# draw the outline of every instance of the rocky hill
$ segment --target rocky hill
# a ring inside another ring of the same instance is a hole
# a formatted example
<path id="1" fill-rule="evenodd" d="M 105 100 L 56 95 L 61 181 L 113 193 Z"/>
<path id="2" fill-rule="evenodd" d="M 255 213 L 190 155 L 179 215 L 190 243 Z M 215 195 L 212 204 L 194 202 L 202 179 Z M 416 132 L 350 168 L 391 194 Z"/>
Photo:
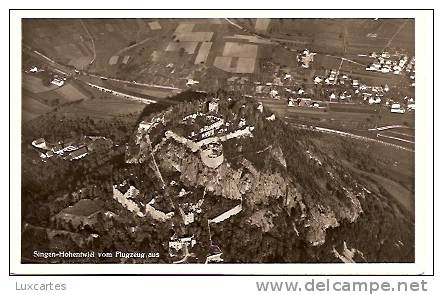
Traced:
<path id="1" fill-rule="evenodd" d="M 114 139 L 113 144 L 97 149 L 88 146 L 88 154 L 79 159 L 69 160 L 56 155 L 42 159 L 29 143 L 32 137 L 25 138 L 23 152 L 24 165 L 22 191 L 23 216 L 22 237 L 22 262 L 67 263 L 169 263 L 266 262 L 414 262 L 414 215 L 384 186 L 368 176 L 376 173 L 380 180 L 387 164 L 371 160 L 375 149 L 350 140 L 343 142 L 309 130 L 295 128 L 282 121 L 254 99 L 186 93 L 173 105 L 148 105 L 133 128 L 119 128 L 120 136 L 100 132 L 102 140 L 108 142 L 108 136 Z M 35 251 L 83 251 L 115 253 L 107 258 L 92 256 L 77 259 L 67 258 L 48 259 L 32 256 Z M 93 130 L 77 128 L 81 135 L 71 139 L 69 126 L 63 121 L 57 129 L 65 142 L 83 141 Z M 145 253 L 146 257 L 116 256 L 122 252 Z"/>
<path id="2" fill-rule="evenodd" d="M 177 191 L 191 194 L 197 190 L 204 191 L 195 201 L 210 202 L 209 210 L 189 211 L 200 220 L 208 220 L 208 230 L 203 222 L 199 235 L 193 235 L 197 245 L 209 254 L 212 243 L 218 246 L 225 262 L 277 262 L 390 261 L 413 261 L 413 217 L 389 196 L 373 192 L 348 169 L 319 148 L 309 138 L 317 136 L 309 132 L 292 128 L 267 111 L 260 103 L 250 99 L 238 99 L 225 97 L 220 99 L 205 99 L 181 104 L 159 113 L 143 118 L 128 145 L 126 156 L 126 163 L 151 167 L 159 193 L 168 197 L 176 213 L 189 201 Z M 180 229 L 175 222 L 172 228 L 175 236 L 191 236 L 193 226 L 185 223 Z M 235 206 L 240 209 L 222 221 L 210 222 L 215 217 L 213 211 L 224 212 Z M 389 224 L 384 223 L 389 218 Z"/>

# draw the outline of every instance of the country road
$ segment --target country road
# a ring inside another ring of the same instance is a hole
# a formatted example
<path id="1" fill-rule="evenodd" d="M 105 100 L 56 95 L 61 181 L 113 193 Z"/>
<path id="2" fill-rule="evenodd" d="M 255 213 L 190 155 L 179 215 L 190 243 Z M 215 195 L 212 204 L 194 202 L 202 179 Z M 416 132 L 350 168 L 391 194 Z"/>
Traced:
<path id="1" fill-rule="evenodd" d="M 30 47 L 26 47 L 27 53 L 32 55 L 40 60 L 44 63 L 49 66 L 55 71 L 61 74 L 68 76 L 73 76 L 77 74 L 73 68 L 62 64 L 54 60 L 40 52 L 36 50 L 31 49 Z M 134 81 L 124 80 L 95 74 L 87 71 L 81 71 L 82 74 L 88 76 L 122 83 L 148 87 L 155 88 L 170 90 L 182 91 L 186 89 L 176 87 L 154 84 L 141 83 Z M 81 76 L 76 78 L 81 81 Z"/>
<path id="2" fill-rule="evenodd" d="M 377 143 L 392 147 L 403 150 L 411 152 L 415 152 L 413 151 L 415 150 L 391 143 L 376 139 L 364 136 L 354 134 L 337 130 L 326 128 L 319 127 L 315 126 L 310 127 L 305 125 L 295 124 L 291 124 L 291 126 L 301 129 L 302 129 L 319 132 L 324 133 L 337 135 L 350 138 L 364 141 Z"/>

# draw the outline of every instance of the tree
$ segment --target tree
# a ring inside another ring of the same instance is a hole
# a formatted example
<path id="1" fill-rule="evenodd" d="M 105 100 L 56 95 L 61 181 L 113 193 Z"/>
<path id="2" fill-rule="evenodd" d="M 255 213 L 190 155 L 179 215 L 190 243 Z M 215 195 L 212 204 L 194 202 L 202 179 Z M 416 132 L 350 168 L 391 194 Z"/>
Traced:
<path id="1" fill-rule="evenodd" d="M 185 50 L 182 46 L 179 50 L 179 56 L 182 57 L 183 57 L 183 56 L 185 52 Z"/>

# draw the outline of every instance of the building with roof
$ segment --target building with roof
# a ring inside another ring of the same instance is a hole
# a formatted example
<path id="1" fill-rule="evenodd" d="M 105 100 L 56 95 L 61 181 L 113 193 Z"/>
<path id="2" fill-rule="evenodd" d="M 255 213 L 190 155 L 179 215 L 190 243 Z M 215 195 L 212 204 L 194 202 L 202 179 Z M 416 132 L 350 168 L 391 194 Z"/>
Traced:
<path id="1" fill-rule="evenodd" d="M 71 152 L 67 157 L 67 159 L 72 161 L 73 160 L 79 159 L 84 157 L 88 154 L 88 150 L 86 146 L 85 146 Z"/>
<path id="2" fill-rule="evenodd" d="M 169 241 L 169 248 L 174 250 L 177 251 L 181 250 L 185 245 L 193 247 L 196 243 L 196 240 L 193 238 L 195 237 L 186 237 L 182 238 L 177 238 L 179 239 L 170 238 L 173 240 Z"/>
<path id="3" fill-rule="evenodd" d="M 51 221 L 54 222 L 56 227 L 68 230 L 72 230 L 71 226 L 75 229 L 79 229 L 88 225 L 91 227 L 96 223 L 97 219 L 97 213 L 103 209 L 104 204 L 101 200 L 97 199 L 80 199 L 77 203 L 73 204 L 62 210 L 57 214 L 51 218 Z"/>
<path id="4" fill-rule="evenodd" d="M 401 107 L 401 105 L 397 103 L 393 104 L 392 103 L 391 109 L 391 113 L 396 113 L 403 114 L 405 113 L 405 109 Z"/>
<path id="5" fill-rule="evenodd" d="M 59 87 L 63 86 L 64 84 L 64 80 L 58 77 L 54 77 L 51 81 L 50 83 Z"/>
<path id="6" fill-rule="evenodd" d="M 42 149 L 48 150 L 50 149 L 47 144 L 45 139 L 44 138 L 41 138 L 37 139 L 33 141 L 32 140 L 32 145 L 35 147 Z"/>

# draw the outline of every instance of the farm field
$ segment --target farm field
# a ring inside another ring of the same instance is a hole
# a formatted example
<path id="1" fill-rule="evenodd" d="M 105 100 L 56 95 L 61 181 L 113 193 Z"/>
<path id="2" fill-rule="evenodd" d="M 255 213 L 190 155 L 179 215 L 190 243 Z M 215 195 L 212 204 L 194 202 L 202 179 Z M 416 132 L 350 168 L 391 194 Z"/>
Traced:
<path id="1" fill-rule="evenodd" d="M 32 93 L 40 93 L 50 91 L 58 88 L 58 86 L 52 84 L 46 85 L 44 85 L 43 81 L 41 78 L 34 75 L 24 74 L 22 74 L 22 85 L 24 88 Z"/>
<path id="2" fill-rule="evenodd" d="M 406 48 L 412 55 L 414 51 L 414 42 L 411 38 L 414 34 L 414 23 L 413 19 L 406 20 L 390 19 L 300 19 L 279 19 L 277 20 L 272 20 L 265 35 L 274 38 L 297 42 L 302 46 L 309 46 L 314 51 L 334 53 L 341 53 L 345 52 L 353 56 L 363 49 L 366 51 L 379 51 L 386 47 L 389 42 L 390 48 Z M 254 30 L 256 25 L 248 20 L 240 20 L 241 23 L 250 29 Z"/>
<path id="3" fill-rule="evenodd" d="M 25 122 L 29 121 L 36 118 L 41 115 L 51 111 L 53 109 L 52 108 L 29 95 L 23 95 L 22 102 L 22 121 Z"/>
<path id="4" fill-rule="evenodd" d="M 42 81 L 38 78 L 30 76 L 27 80 L 23 82 L 23 86 L 22 91 L 24 96 L 28 95 L 38 100 L 42 103 L 51 106 L 58 106 L 76 101 L 88 99 L 89 97 L 89 93 L 80 87 L 75 81 L 71 81 L 67 82 L 61 87 L 54 85 L 47 87 L 42 84 L 40 85 Z"/>
<path id="5" fill-rule="evenodd" d="M 146 105 L 141 103 L 123 100 L 122 99 L 110 97 L 105 99 L 95 99 L 84 101 L 80 103 L 74 104 L 64 107 L 57 112 L 63 114 L 67 117 L 76 117 L 80 115 L 82 117 L 90 117 L 96 119 L 111 119 L 117 117 L 124 117 L 130 114 L 140 114 Z"/>
<path id="6" fill-rule="evenodd" d="M 50 112 L 67 104 L 87 100 L 91 97 L 91 93 L 83 88 L 75 80 L 67 80 L 62 87 L 51 84 L 47 87 L 43 82 L 44 77 L 37 75 L 23 74 L 22 79 L 22 122 L 28 122 L 46 113 Z"/>
<path id="7" fill-rule="evenodd" d="M 66 102 L 70 102 L 88 99 L 88 96 L 70 83 L 66 83 L 66 84 L 53 91 L 61 97 L 62 101 Z"/>
<path id="8" fill-rule="evenodd" d="M 144 82 L 151 80 L 169 85 L 176 85 L 178 78 L 198 76 L 202 66 L 215 67 L 226 73 L 253 74 L 261 74 L 258 69 L 259 59 L 270 59 L 284 66 L 297 66 L 296 54 L 276 44 L 266 43 L 267 39 L 249 38 L 242 37 L 243 32 L 222 19 L 163 19 L 159 20 L 133 19 L 109 19 L 105 23 L 98 19 L 85 19 L 82 24 L 77 20 L 64 20 L 59 29 L 52 29 L 50 20 L 29 20 L 24 23 L 28 35 L 35 31 L 41 39 L 32 41 L 47 54 L 57 57 L 63 53 L 65 63 L 73 65 L 74 60 L 89 61 L 93 55 L 92 44 L 84 25 L 95 40 L 95 48 L 96 58 L 93 64 L 87 66 L 88 70 L 106 75 Z M 296 77 L 311 83 L 313 75 L 329 69 L 338 68 L 341 60 L 335 56 L 342 56 L 355 60 L 363 65 L 344 62 L 341 71 L 376 85 L 384 83 L 388 79 L 389 83 L 401 86 L 408 82 L 400 77 L 389 75 L 372 75 L 363 69 L 370 59 L 356 56 L 360 54 L 368 54 L 373 51 L 378 52 L 388 45 L 393 48 L 402 48 L 413 54 L 413 46 L 414 20 L 377 19 L 232 19 L 252 31 L 257 30 L 269 38 L 277 40 L 299 50 L 306 48 L 319 53 L 315 58 L 311 68 L 316 72 L 306 71 Z M 210 76 L 212 82 L 219 77 L 216 70 Z M 159 63 L 162 67 L 150 64 L 152 62 Z M 171 64 L 170 68 L 164 67 Z"/>
<path id="9" fill-rule="evenodd" d="M 164 98 L 169 97 L 174 95 L 178 92 L 177 91 L 165 90 L 157 88 L 139 87 L 132 86 L 127 84 L 125 84 L 122 89 L 126 89 L 132 92 L 154 97 L 157 98 Z"/>
<path id="10" fill-rule="evenodd" d="M 187 79 L 191 78 L 199 81 L 198 87 L 216 89 L 223 86 L 224 81 L 232 72 L 244 77 L 260 78 L 262 74 L 261 62 L 269 60 L 281 67 L 295 68 L 293 75 L 294 87 L 304 87 L 307 93 L 314 93 L 313 76 L 325 76 L 330 69 L 340 69 L 340 73 L 350 75 L 363 83 L 380 86 L 389 83 L 390 88 L 403 95 L 414 96 L 413 88 L 409 88 L 410 79 L 404 75 L 382 74 L 365 71 L 365 66 L 371 59 L 357 54 L 368 54 L 373 51 L 378 52 L 386 47 L 393 49 L 401 48 L 413 54 L 413 50 L 414 20 L 379 19 L 232 19 L 237 23 L 251 31 L 258 31 L 265 39 L 248 35 L 223 19 L 110 19 L 105 22 L 97 19 L 82 20 L 63 20 L 61 26 L 67 34 L 62 37 L 60 28 L 52 30 L 50 20 L 35 20 L 26 22 L 27 33 L 34 32 L 42 39 L 34 41 L 46 50 L 65 51 L 70 59 L 91 58 L 92 54 L 89 32 L 95 40 L 96 61 L 88 68 L 93 72 L 132 81 L 185 88 Z M 320 126 L 362 132 L 372 127 L 393 124 L 414 126 L 414 113 L 392 114 L 387 110 L 358 105 L 330 104 L 327 109 L 308 109 L 288 107 L 286 101 L 264 100 L 264 104 L 288 121 L 304 124 L 313 123 Z M 46 98 L 37 97 L 41 102 L 54 101 L 61 104 L 86 98 L 73 87 L 67 85 L 55 91 L 57 97 L 34 80 L 28 83 L 31 90 L 45 93 Z M 159 89 L 141 88 L 130 84 L 110 85 L 135 95 L 165 99 L 176 92 Z M 299 50 L 307 47 L 317 53 L 310 69 L 301 69 L 297 63 L 295 48 Z M 53 49 L 47 48 L 52 37 L 58 40 Z M 340 60 L 342 56 L 352 59 L 355 63 Z M 386 135 L 383 140 L 391 141 L 389 133 L 380 133 Z M 277 43 L 288 44 L 292 49 L 285 48 Z M 106 85 L 108 81 L 98 81 L 98 85 Z M 321 93 L 314 97 L 324 101 Z"/>

